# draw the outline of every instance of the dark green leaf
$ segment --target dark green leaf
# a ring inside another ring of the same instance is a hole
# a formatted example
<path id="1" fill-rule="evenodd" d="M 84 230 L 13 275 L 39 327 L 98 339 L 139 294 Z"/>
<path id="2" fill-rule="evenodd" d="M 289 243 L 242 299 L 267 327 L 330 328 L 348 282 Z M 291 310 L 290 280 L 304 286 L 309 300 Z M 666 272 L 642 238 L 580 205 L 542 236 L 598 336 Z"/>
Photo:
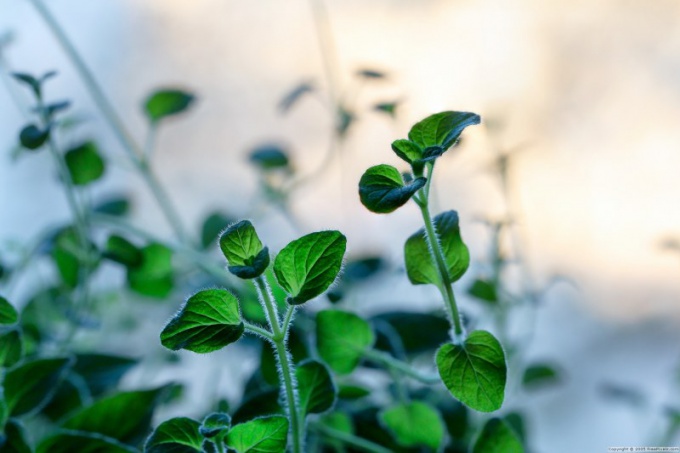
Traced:
<path id="1" fill-rule="evenodd" d="M 385 268 L 385 263 L 382 257 L 378 256 L 366 256 L 359 258 L 353 258 L 348 261 L 344 269 L 342 276 L 342 280 L 347 283 L 352 284 L 369 279 Z"/>
<path id="2" fill-rule="evenodd" d="M 546 385 L 554 384 L 560 381 L 560 374 L 557 369 L 557 368 L 550 364 L 542 363 L 536 363 L 526 367 L 522 380 L 522 385 L 526 388 L 537 388 Z"/>
<path id="3" fill-rule="evenodd" d="M 110 235 L 107 241 L 103 256 L 113 261 L 132 268 L 141 265 L 143 258 L 143 254 L 138 247 L 133 244 L 123 237 L 118 235 Z"/>
<path id="4" fill-rule="evenodd" d="M 144 438 L 150 427 L 151 418 L 156 405 L 163 396 L 166 388 L 162 387 L 156 389 L 140 391 L 121 392 L 97 401 L 90 406 L 80 410 L 66 419 L 62 424 L 62 428 L 82 432 L 95 433 L 109 437 L 130 445 L 135 445 Z"/>
<path id="5" fill-rule="evenodd" d="M 201 232 L 201 243 L 203 248 L 207 249 L 215 242 L 222 231 L 226 229 L 229 224 L 233 223 L 233 219 L 226 215 L 220 212 L 214 212 L 207 216 L 202 225 Z"/>
<path id="6" fill-rule="evenodd" d="M 20 331 L 16 329 L 12 329 L 4 332 L 0 331 L 0 368 L 6 367 L 10 367 L 17 363 L 21 358 L 23 351 L 22 340 Z"/>
<path id="7" fill-rule="evenodd" d="M 21 82 L 27 86 L 32 90 L 34 95 L 37 99 L 41 99 L 41 80 L 37 79 L 31 75 L 26 73 L 20 73 L 16 72 L 11 74 L 15 79 Z"/>
<path id="8" fill-rule="evenodd" d="M 280 393 L 278 389 L 270 389 L 249 396 L 233 414 L 232 421 L 233 424 L 243 423 L 256 417 L 273 415 L 278 414 L 282 414 L 283 410 L 278 401 L 278 398 Z"/>
<path id="9" fill-rule="evenodd" d="M 30 414 L 40 410 L 50 399 L 73 362 L 70 358 L 55 358 L 53 359 L 38 359 L 22 363 L 8 371 L 4 380 L 4 387 L 7 405 L 12 416 L 20 416 Z"/>
<path id="10" fill-rule="evenodd" d="M 357 76 L 368 79 L 382 79 L 386 77 L 386 76 L 383 72 L 370 69 L 363 69 L 358 71 L 357 72 Z"/>
<path id="11" fill-rule="evenodd" d="M 24 127 L 20 132 L 19 136 L 19 140 L 22 146 L 27 149 L 31 150 L 35 150 L 39 148 L 44 145 L 48 138 L 50 133 L 49 129 L 43 130 L 39 128 L 33 124 L 31 124 Z"/>
<path id="12" fill-rule="evenodd" d="M 67 414 L 78 409 L 91 402 L 89 390 L 80 377 L 71 371 L 61 383 L 47 405 L 43 407 L 40 413 L 52 421 L 57 421 L 63 418 Z"/>
<path id="13" fill-rule="evenodd" d="M 286 151 L 280 146 L 273 144 L 266 144 L 258 147 L 251 151 L 249 158 L 250 162 L 252 163 L 263 171 L 282 168 L 287 168 L 289 165 L 289 159 Z"/>
<path id="14" fill-rule="evenodd" d="M 156 122 L 166 117 L 180 114 L 189 108 L 196 98 L 190 93 L 176 89 L 162 89 L 154 92 L 147 100 L 145 104 L 145 110 L 148 117 L 151 122 Z"/>
<path id="15" fill-rule="evenodd" d="M 255 419 L 245 423 L 234 426 L 228 434 L 226 439 L 226 443 L 228 447 L 237 451 L 237 453 L 261 453 L 284 452 L 287 442 L 288 428 L 289 424 L 287 418 L 282 416 L 269 416 Z"/>
<path id="16" fill-rule="evenodd" d="M 199 424 L 198 422 L 188 418 L 181 417 L 168 420 L 160 424 L 154 431 L 145 443 L 144 450 L 145 453 L 202 453 L 202 449 L 203 437 L 199 431 Z"/>
<path id="17" fill-rule="evenodd" d="M 524 449 L 521 442 L 514 431 L 508 426 L 506 422 L 498 418 L 491 418 L 485 425 L 482 431 L 474 444 L 473 453 L 523 453 Z"/>
<path id="18" fill-rule="evenodd" d="M 4 443 L 3 440 L 3 432 L 0 430 L 0 453 L 31 453 L 32 451 L 28 443 L 24 429 L 20 422 L 15 419 L 10 419 L 4 427 Z"/>
<path id="19" fill-rule="evenodd" d="M 346 135 L 350 127 L 353 123 L 356 118 L 354 114 L 343 106 L 339 106 L 337 112 L 336 132 L 339 137 L 342 138 Z"/>
<path id="20" fill-rule="evenodd" d="M 383 102 L 375 104 L 373 108 L 376 111 L 385 113 L 393 118 L 396 116 L 396 110 L 400 102 L 396 101 L 394 102 Z"/>
<path id="21" fill-rule="evenodd" d="M 444 425 L 440 415 L 435 408 L 421 402 L 415 401 L 408 403 L 400 404 L 392 407 L 380 413 L 380 420 L 391 432 L 399 444 L 406 447 L 427 446 L 436 451 L 442 442 L 444 434 Z"/>
<path id="22" fill-rule="evenodd" d="M 314 87 L 311 82 L 303 82 L 298 85 L 292 89 L 289 93 L 284 96 L 279 103 L 278 107 L 280 112 L 285 113 L 290 110 L 291 107 L 305 94 L 314 90 Z"/>
<path id="23" fill-rule="evenodd" d="M 468 291 L 468 294 L 476 298 L 493 304 L 497 302 L 498 300 L 496 288 L 493 282 L 483 279 L 476 279 Z"/>
<path id="24" fill-rule="evenodd" d="M 128 284 L 132 290 L 142 295 L 155 298 L 162 299 L 166 298 L 171 292 L 173 288 L 174 279 L 172 265 L 172 251 L 164 245 L 156 243 L 152 243 L 141 249 L 142 257 L 141 263 L 133 268 L 129 268 L 127 274 Z"/>
<path id="25" fill-rule="evenodd" d="M 384 165 L 371 166 L 362 176 L 359 183 L 359 193 L 362 204 L 371 211 L 377 213 L 388 213 L 392 212 L 403 205 L 420 189 L 425 185 L 426 178 L 418 178 L 405 185 L 401 175 L 397 169 L 389 165 Z"/>
<path id="26" fill-rule="evenodd" d="M 441 147 L 445 151 L 455 143 L 465 128 L 469 126 L 479 124 L 482 119 L 476 114 L 468 112 L 446 111 L 432 115 L 417 123 L 412 127 L 408 135 L 409 139 L 424 150 L 429 147 Z"/>
<path id="27" fill-rule="evenodd" d="M 337 391 L 332 378 L 326 366 L 318 361 L 312 360 L 308 360 L 298 365 L 296 369 L 300 410 L 302 414 L 322 413 L 328 410 L 335 404 Z"/>
<path id="28" fill-rule="evenodd" d="M 526 436 L 526 426 L 525 419 L 522 413 L 518 412 L 513 412 L 506 414 L 503 418 L 507 424 L 514 432 L 522 443 L 525 444 Z"/>
<path id="29" fill-rule="evenodd" d="M 379 314 L 371 318 L 378 334 L 376 348 L 384 350 L 393 350 L 393 346 L 387 337 L 391 333 L 396 333 L 401 344 L 399 346 L 407 353 L 414 354 L 436 349 L 449 338 L 450 325 L 448 320 L 442 316 L 417 312 L 396 311 Z M 391 330 L 383 333 L 384 328 Z"/>
<path id="30" fill-rule="evenodd" d="M 15 324 L 18 320 L 18 315 L 16 310 L 12 304 L 8 300 L 1 296 L 0 297 L 0 325 L 8 325 Z"/>
<path id="31" fill-rule="evenodd" d="M 392 142 L 391 147 L 395 154 L 402 159 L 408 163 L 411 164 L 423 158 L 423 150 L 417 145 L 413 142 L 409 140 L 403 139 L 399 139 Z"/>
<path id="32" fill-rule="evenodd" d="M 135 453 L 139 453 L 137 449 L 119 442 L 115 439 L 95 433 L 91 433 L 66 430 L 58 430 L 56 435 L 53 435 L 43 440 L 37 448 L 36 453 Z"/>
<path id="33" fill-rule="evenodd" d="M 457 212 L 451 210 L 437 215 L 433 220 L 438 242 L 443 253 L 450 281 L 454 282 L 461 278 L 468 268 L 470 261 L 469 250 L 463 242 L 460 234 L 459 221 Z M 412 284 L 439 284 L 439 273 L 431 255 L 425 230 L 421 228 L 405 242 L 405 260 L 408 277 Z"/>
<path id="34" fill-rule="evenodd" d="M 186 349 L 198 353 L 208 353 L 218 350 L 239 339 L 244 331 L 244 325 L 241 320 L 238 301 L 235 296 L 226 290 L 219 289 L 202 290 L 191 296 L 176 316 L 166 325 L 161 334 L 161 343 L 170 350 Z"/>
<path id="35" fill-rule="evenodd" d="M 220 237 L 219 244 L 222 251 L 229 264 L 228 268 L 231 273 L 243 279 L 250 279 L 258 277 L 265 271 L 269 264 L 270 260 L 268 248 L 263 246 L 256 232 L 254 227 L 250 221 L 244 220 L 232 225 L 224 231 Z"/>
<path id="36" fill-rule="evenodd" d="M 94 206 L 93 211 L 97 213 L 105 214 L 115 216 L 124 216 L 129 212 L 131 204 L 130 200 L 125 197 L 115 197 L 101 202 Z"/>
<path id="37" fill-rule="evenodd" d="M 338 396 L 340 399 L 353 400 L 362 398 L 367 396 L 371 394 L 371 390 L 365 387 L 357 385 L 349 384 L 340 384 L 338 387 Z"/>
<path id="38" fill-rule="evenodd" d="M 350 374 L 360 361 L 365 351 L 374 344 L 374 335 L 369 324 L 357 315 L 348 312 L 336 310 L 325 310 L 318 313 L 316 327 L 317 348 L 320 356 L 337 374 Z"/>
<path id="39" fill-rule="evenodd" d="M 335 280 L 342 266 L 342 262 L 346 248 L 346 237 L 338 231 L 324 231 L 308 234 L 290 243 L 275 257 L 274 270 L 278 283 L 289 294 L 288 303 L 295 305 L 301 304 L 320 295 L 327 290 Z"/>
<path id="40" fill-rule="evenodd" d="M 122 377 L 133 367 L 138 363 L 137 360 L 127 357 L 103 354 L 78 354 L 76 357 L 76 362 L 72 370 L 80 376 L 87 385 L 91 395 L 95 397 L 99 396 L 117 386 Z"/>
<path id="41" fill-rule="evenodd" d="M 77 186 L 86 185 L 101 178 L 105 170 L 105 165 L 104 161 L 100 155 L 97 146 L 92 142 L 87 142 L 67 151 L 64 158 L 69 171 L 72 183 Z"/>
<path id="42" fill-rule="evenodd" d="M 60 102 L 51 103 L 46 105 L 41 108 L 36 108 L 35 111 L 40 114 L 47 118 L 51 118 L 58 113 L 68 109 L 71 105 L 71 101 L 58 101 Z"/>
<path id="43" fill-rule="evenodd" d="M 440 376 L 448 389 L 454 397 L 472 409 L 482 412 L 491 412 L 499 409 L 503 403 L 507 372 L 504 353 L 500 344 L 496 338 L 487 331 L 473 331 L 462 345 L 446 344 L 439 349 L 436 355 L 436 361 Z"/>
<path id="44" fill-rule="evenodd" d="M 207 438 L 212 438 L 221 433 L 226 433 L 229 429 L 231 425 L 231 417 L 225 413 L 215 412 L 217 413 L 212 413 L 205 417 L 199 429 L 201 435 Z"/>

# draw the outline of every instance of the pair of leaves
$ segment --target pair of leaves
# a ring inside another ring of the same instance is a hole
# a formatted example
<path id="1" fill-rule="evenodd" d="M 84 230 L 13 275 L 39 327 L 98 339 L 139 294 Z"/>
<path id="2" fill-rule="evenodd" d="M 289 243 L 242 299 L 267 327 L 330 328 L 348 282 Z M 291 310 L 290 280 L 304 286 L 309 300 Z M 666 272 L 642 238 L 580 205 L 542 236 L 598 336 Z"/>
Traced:
<path id="1" fill-rule="evenodd" d="M 317 313 L 316 324 L 317 349 L 321 358 L 338 374 L 349 374 L 356 368 L 365 352 L 373 345 L 375 338 L 370 325 L 360 317 L 352 313 L 339 310 L 325 310 Z"/>

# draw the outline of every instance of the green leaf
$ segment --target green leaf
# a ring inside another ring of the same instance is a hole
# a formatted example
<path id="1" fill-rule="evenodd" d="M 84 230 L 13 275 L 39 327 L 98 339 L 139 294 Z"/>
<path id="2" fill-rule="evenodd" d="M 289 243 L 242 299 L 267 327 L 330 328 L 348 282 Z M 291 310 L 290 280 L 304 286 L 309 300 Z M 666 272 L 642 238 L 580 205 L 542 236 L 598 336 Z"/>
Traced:
<path id="1" fill-rule="evenodd" d="M 16 72 L 11 74 L 15 79 L 24 84 L 30 88 L 37 99 L 41 99 L 41 81 L 29 74 Z"/>
<path id="2" fill-rule="evenodd" d="M 228 414 L 219 412 L 214 412 L 205 417 L 199 429 L 201 435 L 207 438 L 211 438 L 215 437 L 221 433 L 226 433 L 229 429 L 231 425 L 231 418 Z"/>
<path id="3" fill-rule="evenodd" d="M 406 447 L 426 446 L 436 451 L 442 442 L 444 434 L 444 425 L 440 415 L 434 408 L 422 402 L 415 401 L 408 403 L 400 404 L 392 407 L 380 413 L 379 417 L 381 422 L 389 429 L 399 444 Z"/>
<path id="4" fill-rule="evenodd" d="M 508 426 L 506 422 L 498 418 L 491 418 L 485 425 L 482 431 L 476 441 L 473 448 L 473 453 L 523 453 L 524 449 L 521 442 L 513 430 Z"/>
<path id="5" fill-rule="evenodd" d="M 408 135 L 409 139 L 424 150 L 429 147 L 438 147 L 445 151 L 453 145 L 454 145 L 465 128 L 469 126 L 479 124 L 482 119 L 476 114 L 468 112 L 445 111 L 430 116 L 415 124 L 411 129 Z"/>
<path id="6" fill-rule="evenodd" d="M 70 358 L 55 358 L 53 359 L 38 359 L 22 363 L 8 371 L 4 380 L 4 387 L 7 405 L 11 415 L 15 417 L 30 414 L 36 412 L 46 404 L 52 396 L 73 362 Z"/>
<path id="7" fill-rule="evenodd" d="M 72 183 L 77 186 L 86 185 L 101 178 L 105 170 L 105 165 L 104 161 L 100 155 L 96 145 L 92 142 L 87 142 L 83 144 L 67 151 L 64 158 L 69 171 Z"/>
<path id="8" fill-rule="evenodd" d="M 50 133 L 49 129 L 42 130 L 38 126 L 31 124 L 26 126 L 20 131 L 19 140 L 23 147 L 30 150 L 36 150 L 44 145 L 48 139 Z"/>
<path id="9" fill-rule="evenodd" d="M 110 235 L 107 241 L 103 256 L 113 261 L 130 268 L 133 268 L 140 265 L 143 260 L 143 254 L 139 248 L 123 237 L 118 235 Z"/>
<path id="10" fill-rule="evenodd" d="M 167 297 L 171 292 L 173 288 L 174 278 L 172 266 L 172 251 L 164 245 L 156 243 L 152 243 L 141 249 L 142 257 L 141 263 L 132 268 L 128 268 L 127 276 L 128 284 L 132 290 L 142 295 L 154 298 L 163 299 Z"/>
<path id="11" fill-rule="evenodd" d="M 401 175 L 395 167 L 383 164 L 368 168 L 362 176 L 359 183 L 359 193 L 362 204 L 371 211 L 377 213 L 389 213 L 404 205 L 416 192 L 424 186 L 426 182 L 426 178 L 418 178 L 405 185 Z"/>
<path id="12" fill-rule="evenodd" d="M 0 332 L 0 368 L 6 367 L 10 367 L 17 363 L 21 359 L 23 352 L 23 348 L 21 335 L 20 331 L 16 329 L 12 329 L 5 332 Z"/>
<path id="13" fill-rule="evenodd" d="M 66 419 L 62 424 L 61 428 L 82 432 L 95 433 L 109 437 L 130 445 L 135 445 L 144 438 L 149 429 L 152 415 L 156 405 L 165 393 L 166 386 L 154 389 L 141 391 L 122 392 L 99 400 L 87 407 L 80 410 Z"/>
<path id="14" fill-rule="evenodd" d="M 450 281 L 454 282 L 461 278 L 468 268 L 470 261 L 469 250 L 462 240 L 460 233 L 458 214 L 452 210 L 437 215 L 433 220 L 438 242 L 443 253 Z M 412 284 L 439 284 L 439 273 L 431 255 L 425 230 L 422 228 L 409 237 L 405 244 L 405 259 L 407 274 Z"/>
<path id="15" fill-rule="evenodd" d="M 93 211 L 97 213 L 105 214 L 113 216 L 123 216 L 127 214 L 130 210 L 131 205 L 131 201 L 123 196 L 111 198 L 98 203 L 93 207 Z"/>
<path id="16" fill-rule="evenodd" d="M 2 431 L 0 431 L 0 453 L 31 453 L 32 451 L 26 438 L 25 430 L 19 421 L 15 419 L 10 419 L 4 427 L 4 442 L 2 441 L 3 435 Z"/>
<path id="17" fill-rule="evenodd" d="M 15 324 L 18 320 L 18 314 L 16 310 L 12 304 L 8 300 L 1 296 L 0 297 L 0 325 L 10 325 Z"/>
<path id="18" fill-rule="evenodd" d="M 298 386 L 298 390 L 300 409 L 303 414 L 320 413 L 325 412 L 335 405 L 337 391 L 330 373 L 325 365 L 315 360 L 308 360 L 299 364 L 296 369 L 296 375 Z"/>
<path id="19" fill-rule="evenodd" d="M 150 121 L 153 123 L 157 122 L 164 118 L 182 113 L 189 108 L 196 98 L 190 93 L 176 89 L 163 89 L 154 92 L 147 100 L 145 104 L 145 111 Z"/>
<path id="20" fill-rule="evenodd" d="M 311 82 L 302 82 L 296 86 L 282 98 L 278 105 L 279 110 L 281 113 L 285 113 L 291 109 L 294 104 L 298 102 L 303 95 L 314 90 L 314 87 Z"/>
<path id="21" fill-rule="evenodd" d="M 396 334 L 401 344 L 396 346 L 410 354 L 415 354 L 436 349 L 448 339 L 451 326 L 446 318 L 440 315 L 417 312 L 399 311 L 392 311 L 372 316 L 371 321 L 375 328 L 378 335 L 375 347 L 387 351 L 400 352 L 394 350 L 394 336 L 388 337 L 390 332 Z"/>
<path id="22" fill-rule="evenodd" d="M 100 434 L 74 431 L 68 430 L 58 430 L 56 435 L 53 435 L 43 440 L 37 448 L 36 453 L 72 453 L 76 452 L 81 453 L 139 453 L 137 449 L 119 442 L 115 439 Z"/>
<path id="23" fill-rule="evenodd" d="M 251 222 L 246 219 L 228 227 L 220 237 L 219 244 L 222 251 L 229 264 L 228 268 L 231 273 L 242 279 L 250 279 L 258 277 L 265 271 L 269 264 L 270 260 L 268 248 L 264 247 L 258 236 L 254 227 Z"/>
<path id="24" fill-rule="evenodd" d="M 160 424 L 154 431 L 145 443 L 144 450 L 145 453 L 202 453 L 202 449 L 203 437 L 199 431 L 200 423 L 189 418 L 181 417 L 168 420 Z"/>
<path id="25" fill-rule="evenodd" d="M 376 111 L 384 113 L 388 115 L 393 118 L 396 118 L 397 108 L 401 102 L 398 101 L 391 102 L 381 102 L 374 105 L 373 108 Z"/>
<path id="26" fill-rule="evenodd" d="M 422 159 L 423 155 L 423 150 L 417 145 L 413 142 L 409 140 L 404 139 L 400 139 L 392 142 L 391 147 L 395 154 L 402 159 L 408 163 L 411 164 Z"/>
<path id="27" fill-rule="evenodd" d="M 274 270 L 278 282 L 289 295 L 288 302 L 294 305 L 302 304 L 320 295 L 328 289 L 335 280 L 342 266 L 342 262 L 346 248 L 346 237 L 338 231 L 322 231 L 306 235 L 290 243 L 281 250 L 275 259 Z"/>
<path id="28" fill-rule="evenodd" d="M 507 372 L 504 353 L 500 344 L 494 336 L 487 331 L 473 331 L 462 345 L 445 344 L 437 351 L 436 361 L 440 376 L 448 389 L 454 397 L 472 409 L 482 412 L 491 412 L 499 409 L 503 403 Z"/>
<path id="29" fill-rule="evenodd" d="M 468 294 L 476 298 L 489 303 L 494 304 L 498 301 L 497 292 L 494 283 L 488 280 L 484 279 L 476 279 L 468 290 Z"/>
<path id="30" fill-rule="evenodd" d="M 338 389 L 338 398 L 343 399 L 350 400 L 354 400 L 358 399 L 363 398 L 371 394 L 371 389 L 358 385 L 344 383 L 346 384 L 339 384 Z"/>
<path id="31" fill-rule="evenodd" d="M 353 313 L 337 310 L 325 310 L 318 313 L 316 327 L 317 348 L 321 358 L 338 374 L 349 374 L 356 368 L 366 350 L 374 344 L 374 335 L 368 322 Z"/>
<path id="32" fill-rule="evenodd" d="M 199 353 L 208 353 L 218 350 L 239 339 L 244 331 L 244 325 L 241 320 L 237 298 L 227 290 L 219 289 L 202 290 L 191 296 L 176 316 L 166 325 L 161 334 L 161 343 L 167 348 L 173 350 L 184 349 Z"/>
<path id="33" fill-rule="evenodd" d="M 275 169 L 288 168 L 289 166 L 289 159 L 286 151 L 280 146 L 273 144 L 266 144 L 258 147 L 251 151 L 249 158 L 250 162 L 256 166 L 261 170 L 266 171 Z"/>
<path id="34" fill-rule="evenodd" d="M 522 385 L 527 389 L 531 388 L 532 389 L 559 382 L 560 378 L 560 374 L 556 367 L 550 364 L 544 363 L 536 363 L 526 367 L 522 380 Z"/>
<path id="35" fill-rule="evenodd" d="M 226 443 L 228 447 L 237 451 L 237 453 L 264 453 L 283 452 L 286 448 L 289 423 L 287 418 L 282 416 L 270 416 L 255 419 L 245 423 L 234 426 L 228 434 L 226 439 Z"/>
<path id="36" fill-rule="evenodd" d="M 256 417 L 273 415 L 278 414 L 283 414 L 283 410 L 278 401 L 280 393 L 277 387 L 276 389 L 265 390 L 255 394 L 250 395 L 246 395 L 247 397 L 233 414 L 232 423 L 236 424 L 245 422 Z"/>
<path id="37" fill-rule="evenodd" d="M 84 250 L 80 236 L 74 227 L 66 227 L 57 232 L 52 244 L 51 255 L 52 259 L 63 282 L 66 287 L 72 289 L 78 286 L 81 267 L 86 265 L 87 256 L 95 253 L 94 245 L 88 239 L 87 244 L 88 250 Z M 90 264 L 92 270 L 97 266 L 98 262 L 94 262 Z"/>
<path id="38" fill-rule="evenodd" d="M 220 212 L 213 212 L 207 216 L 203 222 L 201 230 L 201 244 L 204 249 L 209 248 L 215 242 L 222 231 L 226 229 L 229 224 L 233 223 L 233 219 L 226 215 Z"/>
<path id="39" fill-rule="evenodd" d="M 320 420 L 321 424 L 326 427 L 342 433 L 350 434 L 354 434 L 354 428 L 351 417 L 345 413 L 333 411 L 323 416 Z M 334 448 L 334 451 L 338 452 L 342 452 L 346 451 L 342 442 L 336 439 L 330 437 L 324 438 L 324 443 L 330 447 Z M 325 449 L 321 451 L 327 451 Z"/>
<path id="40" fill-rule="evenodd" d="M 122 377 L 133 367 L 139 362 L 135 359 L 121 356 L 104 354 L 77 354 L 75 364 L 72 369 L 72 372 L 77 373 L 84 381 L 87 385 L 91 395 L 95 397 L 99 396 L 117 386 Z"/>

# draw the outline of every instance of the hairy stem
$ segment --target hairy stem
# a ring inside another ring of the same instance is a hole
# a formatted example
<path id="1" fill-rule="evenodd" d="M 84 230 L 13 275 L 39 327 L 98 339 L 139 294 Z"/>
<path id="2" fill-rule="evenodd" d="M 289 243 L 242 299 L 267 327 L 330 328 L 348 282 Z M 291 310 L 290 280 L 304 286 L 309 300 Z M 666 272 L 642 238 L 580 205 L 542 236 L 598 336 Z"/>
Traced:
<path id="1" fill-rule="evenodd" d="M 389 368 L 404 374 L 406 376 L 425 384 L 435 384 L 441 382 L 441 379 L 436 375 L 425 375 L 414 369 L 408 364 L 395 358 L 388 354 L 377 350 L 369 349 L 363 353 L 365 358 L 381 363 Z"/>
<path id="2" fill-rule="evenodd" d="M 253 324 L 244 321 L 245 330 L 251 333 L 253 333 L 261 336 L 271 341 L 273 341 L 273 334 L 265 329 Z"/>
<path id="3" fill-rule="evenodd" d="M 314 424 L 312 426 L 314 430 L 330 438 L 335 439 L 353 447 L 355 447 L 366 452 L 373 453 L 390 453 L 390 450 L 372 442 L 349 433 L 342 431 L 320 424 Z"/>

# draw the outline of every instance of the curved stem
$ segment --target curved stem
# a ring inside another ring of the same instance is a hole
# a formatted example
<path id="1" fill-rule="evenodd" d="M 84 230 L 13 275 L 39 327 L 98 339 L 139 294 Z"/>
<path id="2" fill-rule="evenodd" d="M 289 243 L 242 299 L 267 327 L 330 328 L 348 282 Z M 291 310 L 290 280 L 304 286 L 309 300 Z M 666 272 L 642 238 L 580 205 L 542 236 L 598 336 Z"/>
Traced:
<path id="1" fill-rule="evenodd" d="M 244 321 L 244 326 L 246 331 L 259 335 L 271 341 L 273 341 L 273 334 L 265 329 L 253 324 Z"/>
<path id="2" fill-rule="evenodd" d="M 395 358 L 388 354 L 377 350 L 369 349 L 363 353 L 365 358 L 381 363 L 388 367 L 424 384 L 436 384 L 442 381 L 439 376 L 433 375 L 425 375 L 414 369 L 408 364 Z"/>
<path id="3" fill-rule="evenodd" d="M 390 453 L 390 450 L 372 442 L 349 433 L 342 431 L 320 424 L 315 424 L 311 427 L 316 431 L 330 438 L 335 439 L 364 451 L 372 453 Z"/>

